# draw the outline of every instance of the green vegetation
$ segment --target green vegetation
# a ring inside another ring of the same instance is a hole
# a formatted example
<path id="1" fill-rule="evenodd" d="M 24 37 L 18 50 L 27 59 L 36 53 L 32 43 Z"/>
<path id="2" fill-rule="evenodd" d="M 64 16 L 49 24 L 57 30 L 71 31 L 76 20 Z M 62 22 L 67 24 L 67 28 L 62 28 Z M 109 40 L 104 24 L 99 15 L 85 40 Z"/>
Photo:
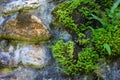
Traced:
<path id="1" fill-rule="evenodd" d="M 61 63 L 60 67 L 61 65 L 60 69 L 64 71 L 65 73 L 70 75 L 71 73 L 72 75 L 72 69 L 74 69 L 74 65 L 75 61 L 73 59 L 74 45 L 75 44 L 71 41 L 70 41 L 66 43 L 65 43 L 61 40 L 59 41 L 52 47 L 52 52 L 55 54 L 53 56 L 55 57 L 58 63 Z"/>
<path id="2" fill-rule="evenodd" d="M 84 27 L 86 25 L 87 27 L 89 23 L 90 24 L 92 23 L 92 19 L 91 21 L 88 21 L 90 16 L 91 16 L 92 12 L 94 14 L 98 14 L 99 6 L 96 4 L 91 0 L 85 0 L 87 1 L 81 0 L 73 0 L 75 1 L 70 2 L 72 1 L 67 1 L 62 4 L 59 5 L 54 9 L 53 14 L 55 17 L 55 21 L 62 23 L 68 28 L 76 33 L 76 35 L 77 35 L 81 34 L 80 29 L 82 29 L 78 27 Z M 77 22 L 76 18 L 78 18 L 79 16 L 80 20 L 83 20 L 83 22 L 78 20 Z M 76 24 L 77 23 L 79 24 Z"/>
<path id="3" fill-rule="evenodd" d="M 57 62 L 60 63 L 60 69 L 68 75 L 74 75 L 78 74 L 76 75 L 82 74 L 82 72 L 88 73 L 97 68 L 97 63 L 96 63 L 99 56 L 94 52 L 92 48 L 86 48 L 81 51 L 83 52 L 79 52 L 78 55 L 78 60 L 75 60 L 74 57 L 73 52 L 74 54 L 74 43 L 71 41 L 69 41 L 65 43 L 61 40 L 59 40 L 52 48 L 52 52 L 54 53 L 53 55 L 56 59 Z"/>
<path id="4" fill-rule="evenodd" d="M 60 40 L 57 42 L 55 44 L 52 48 L 53 55 L 56 60 L 59 64 L 59 67 L 65 74 L 70 75 L 79 75 L 84 73 L 89 74 L 90 72 L 94 72 L 94 70 L 99 68 L 99 63 L 98 63 L 100 59 L 104 59 L 104 61 L 111 60 L 108 58 L 116 58 L 117 55 L 117 58 L 120 54 L 120 27 L 119 23 L 120 19 L 120 10 L 119 3 L 120 5 L 120 0 L 117 0 L 115 3 L 113 0 L 107 1 L 109 0 L 74 0 L 72 1 L 67 1 L 57 6 L 52 13 L 54 17 L 55 22 L 56 22 L 59 24 L 63 24 L 71 34 L 74 33 L 75 33 L 77 37 L 74 37 L 74 35 L 72 35 L 73 39 L 73 41 L 69 41 L 65 43 L 61 40 Z M 77 57 L 77 59 L 74 59 L 74 57 Z M 81 49 L 82 50 L 77 50 L 77 49 Z M 73 55 L 76 54 L 77 54 L 77 56 Z M 76 46 L 78 47 L 80 48 L 76 48 Z M 85 32 L 89 31 L 88 32 L 88 33 Z"/>
<path id="5" fill-rule="evenodd" d="M 112 4 L 113 6 L 114 0 L 108 0 L 110 1 L 106 0 L 95 0 L 95 1 L 99 6 L 100 4 L 100 8 L 103 10 L 105 10 L 105 8 L 109 8 L 107 9 L 111 8 Z"/>
<path id="6" fill-rule="evenodd" d="M 59 22 L 62 22 L 65 26 L 69 27 L 69 28 L 77 33 L 79 33 L 79 31 L 77 27 L 77 26 L 72 19 L 73 18 L 69 16 L 77 6 L 79 4 L 80 0 L 76 0 L 72 3 L 72 5 L 70 1 L 65 2 L 57 7 L 53 12 L 54 17 L 55 15 L 55 20 Z"/>
<path id="7" fill-rule="evenodd" d="M 113 56 L 118 56 L 118 53 L 120 56 L 120 48 L 119 50 L 120 44 L 120 27 L 116 25 L 117 26 L 111 26 L 106 28 L 108 29 L 100 28 L 95 30 L 95 34 L 93 34 L 93 39 L 92 39 L 94 47 L 95 45 L 95 50 L 99 52 L 98 53 L 102 56 L 109 56 L 107 55 L 112 54 L 112 56 L 115 55 Z M 110 47 L 110 49 L 106 51 L 105 47 L 104 49 L 104 44 L 108 44 Z"/>
<path id="8" fill-rule="evenodd" d="M 118 56 L 120 53 L 119 46 L 120 48 L 120 27 L 119 23 L 120 17 L 118 16 L 120 13 L 119 9 L 118 11 L 119 7 L 118 6 L 120 2 L 120 0 L 116 1 L 112 7 L 111 8 L 111 9 L 106 12 L 103 12 L 104 16 L 103 14 L 102 18 L 100 18 L 94 15 L 92 15 L 94 19 L 98 20 L 102 25 L 102 28 L 96 29 L 97 30 L 93 29 L 92 28 L 93 36 L 93 41 L 95 48 L 101 56 L 105 55 L 107 56 L 112 54 L 112 56 Z M 106 49 L 105 47 L 105 43 L 107 47 Z M 107 53 L 106 51 L 107 49 Z"/>

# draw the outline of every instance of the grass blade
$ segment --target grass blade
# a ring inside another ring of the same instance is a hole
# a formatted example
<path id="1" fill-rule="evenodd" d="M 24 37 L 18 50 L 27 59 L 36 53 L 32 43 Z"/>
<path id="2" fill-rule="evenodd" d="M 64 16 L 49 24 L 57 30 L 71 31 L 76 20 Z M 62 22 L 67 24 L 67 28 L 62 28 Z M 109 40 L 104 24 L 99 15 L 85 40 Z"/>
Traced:
<path id="1" fill-rule="evenodd" d="M 111 49 L 109 45 L 105 43 L 104 46 L 104 47 L 110 56 L 112 54 Z"/>

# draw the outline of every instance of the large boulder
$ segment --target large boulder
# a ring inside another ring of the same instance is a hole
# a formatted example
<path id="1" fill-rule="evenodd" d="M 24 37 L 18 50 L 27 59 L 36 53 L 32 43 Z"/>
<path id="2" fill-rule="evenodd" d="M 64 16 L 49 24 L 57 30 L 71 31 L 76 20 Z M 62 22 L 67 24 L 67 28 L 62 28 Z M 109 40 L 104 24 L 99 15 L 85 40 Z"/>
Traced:
<path id="1" fill-rule="evenodd" d="M 48 40 L 50 37 L 50 33 L 46 26 L 44 24 L 40 18 L 39 20 L 36 16 L 29 14 L 31 13 L 24 12 L 26 13 L 22 12 L 24 13 L 19 13 L 17 17 L 16 18 L 16 19 L 8 21 L 2 28 L 0 32 L 0 38 L 4 39 L 13 40 L 26 41 L 38 43 L 42 41 Z"/>

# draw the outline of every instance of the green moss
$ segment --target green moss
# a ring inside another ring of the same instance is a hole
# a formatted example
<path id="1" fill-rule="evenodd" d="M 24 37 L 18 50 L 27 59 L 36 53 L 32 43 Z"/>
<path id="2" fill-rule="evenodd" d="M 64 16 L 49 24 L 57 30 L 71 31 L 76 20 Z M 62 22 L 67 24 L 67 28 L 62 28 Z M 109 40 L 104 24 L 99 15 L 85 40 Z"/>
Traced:
<path id="1" fill-rule="evenodd" d="M 74 45 L 74 43 L 70 41 L 66 43 L 65 43 L 61 40 L 57 42 L 52 48 L 53 55 L 57 62 L 60 63 L 59 68 L 64 72 L 69 75 L 70 74 L 72 73 L 72 68 L 70 67 L 74 66 L 75 61 L 73 59 Z"/>
<path id="2" fill-rule="evenodd" d="M 53 13 L 54 19 L 56 21 L 60 23 L 62 23 L 68 28 L 72 31 L 76 33 L 77 35 L 81 34 L 81 30 L 83 30 L 83 26 L 87 26 L 89 25 L 90 27 L 90 24 L 95 24 L 97 23 L 93 20 L 89 20 L 89 19 L 92 13 L 93 14 L 97 14 L 98 16 L 99 12 L 99 7 L 94 1 L 90 0 L 85 0 L 87 1 L 81 0 L 75 0 L 73 1 L 67 1 L 57 6 L 52 13 Z"/>
<path id="3" fill-rule="evenodd" d="M 78 72 L 88 73 L 92 72 L 96 69 L 98 68 L 98 64 L 97 61 L 99 58 L 98 54 L 92 49 L 94 48 L 92 48 L 87 47 L 83 49 L 82 52 L 81 51 L 78 55 L 78 60 L 76 65 L 78 69 Z"/>
<path id="4" fill-rule="evenodd" d="M 74 9 L 75 8 L 77 7 L 77 3 L 78 5 L 80 1 L 79 0 L 75 0 L 74 2 L 73 0 L 73 3 L 69 1 L 67 1 L 55 8 L 53 12 L 51 13 L 55 16 L 55 20 L 62 23 L 69 28 L 74 31 L 75 31 L 78 35 L 79 31 L 76 24 L 75 24 L 73 19 L 72 21 L 72 17 L 69 16 L 72 12 Z"/>
<path id="5" fill-rule="evenodd" d="M 72 57 L 74 57 L 73 53 L 74 55 L 74 43 L 71 41 L 69 41 L 65 43 L 61 40 L 57 42 L 52 48 L 53 55 L 57 62 L 61 64 L 58 66 L 65 74 L 70 75 L 79 75 L 83 73 L 87 73 L 86 74 L 93 71 L 93 70 L 97 69 L 97 64 L 96 62 L 98 58 L 98 56 L 92 48 L 87 48 L 83 49 L 83 51 L 78 53 L 78 60 L 76 60 Z"/>
<path id="6" fill-rule="evenodd" d="M 77 36 L 74 41 L 69 41 L 65 43 L 61 40 L 57 42 L 56 43 L 52 48 L 53 55 L 57 62 L 60 64 L 59 67 L 63 72 L 69 75 L 79 75 L 83 73 L 85 73 L 87 74 L 94 71 L 94 70 L 98 68 L 99 65 L 98 64 L 99 59 L 110 60 L 109 58 L 115 58 L 120 55 L 120 49 L 119 51 L 120 45 L 120 23 L 119 25 L 120 17 L 120 10 L 119 8 L 120 0 L 118 0 L 113 4 L 113 0 L 108 1 L 106 0 L 100 1 L 102 0 L 97 1 L 97 0 L 76 0 L 72 1 L 67 1 L 57 6 L 53 12 L 54 17 L 55 21 L 59 23 L 64 25 L 70 33 L 77 33 L 71 36 Z M 89 35 L 89 32 L 87 34 L 84 32 L 92 30 L 90 33 L 93 32 L 91 33 L 88 39 L 87 35 Z M 74 59 L 74 54 L 77 54 L 77 58 L 79 59 Z M 112 4 L 114 5 L 112 7 L 111 4 Z M 79 50 L 75 50 L 77 49 L 81 49 Z M 100 2 L 100 3 L 97 2 L 101 1 Z M 77 48 L 76 47 L 77 44 Z"/>
<path id="7" fill-rule="evenodd" d="M 119 50 L 120 44 L 120 26 L 109 26 L 111 27 L 107 27 L 107 29 L 101 28 L 95 30 L 95 35 L 94 35 L 92 40 L 93 42 L 94 47 L 95 45 L 95 50 L 99 52 L 98 53 L 102 56 L 108 56 L 108 54 L 105 48 L 104 49 L 104 44 L 106 44 L 107 43 L 110 47 L 112 52 L 112 56 L 120 55 L 120 48 Z"/>
<path id="8" fill-rule="evenodd" d="M 103 14 L 102 18 L 96 17 L 98 16 L 93 15 L 93 18 L 97 20 L 102 24 L 102 28 L 99 28 L 94 30 L 94 29 L 92 30 L 93 34 L 93 39 L 92 39 L 94 47 L 95 45 L 95 50 L 99 52 L 98 53 L 102 56 L 107 56 L 109 55 L 105 48 L 104 49 L 104 44 L 110 45 L 109 46 L 112 52 L 112 55 L 110 56 L 116 56 L 120 55 L 119 52 L 120 54 L 119 46 L 120 48 L 120 27 L 119 23 L 120 17 L 118 17 L 117 13 L 118 15 L 120 11 L 118 6 L 120 3 L 120 1 L 118 0 L 113 4 L 113 6 L 107 11 L 103 12 Z"/>
<path id="9" fill-rule="evenodd" d="M 108 0 L 110 1 L 106 0 L 96 0 L 94 1 L 102 7 L 99 7 L 103 10 L 107 9 L 105 8 L 109 9 L 111 7 L 115 0 Z"/>

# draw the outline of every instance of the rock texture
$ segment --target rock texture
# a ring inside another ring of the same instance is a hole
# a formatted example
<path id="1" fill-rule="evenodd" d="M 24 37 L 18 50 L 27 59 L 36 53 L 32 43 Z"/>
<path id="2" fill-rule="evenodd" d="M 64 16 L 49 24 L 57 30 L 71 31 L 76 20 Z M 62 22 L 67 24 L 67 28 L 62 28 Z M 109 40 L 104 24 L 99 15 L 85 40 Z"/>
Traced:
<path id="1" fill-rule="evenodd" d="M 5 5 L 4 6 L 2 11 L 4 15 L 9 15 L 20 10 L 28 10 L 38 8 L 40 5 L 39 1 L 41 0 L 15 0 L 17 1 L 12 1 L 8 3 Z"/>
<path id="2" fill-rule="evenodd" d="M 15 67 L 22 66 L 31 68 L 35 68 L 39 69 L 44 67 L 50 64 L 51 60 L 51 56 L 48 49 L 44 46 L 42 45 L 26 45 L 22 46 L 18 45 L 16 48 L 16 49 L 11 45 L 9 48 L 8 52 L 1 51 L 0 54 L 0 68 L 9 67 Z M 19 64 L 20 63 L 22 64 Z"/>
<path id="3" fill-rule="evenodd" d="M 22 62 L 23 65 L 27 67 L 37 68 L 41 68 L 44 67 L 49 64 L 49 63 L 51 59 L 51 57 L 47 49 L 43 46 L 36 46 L 28 45 L 30 46 L 26 46 L 21 48 L 14 51 L 14 64 L 19 64 L 17 63 Z"/>
<path id="4" fill-rule="evenodd" d="M 8 21 L 3 27 L 0 32 L 0 38 L 4 39 L 13 40 L 25 41 L 38 42 L 48 40 L 50 37 L 50 33 L 49 31 L 42 21 L 36 17 L 37 16 L 31 15 L 32 14 L 25 12 L 27 13 L 19 13 L 16 19 Z"/>
<path id="5" fill-rule="evenodd" d="M 0 80 L 35 80 L 35 78 L 37 75 L 36 70 L 32 69 L 28 69 L 21 67 L 19 67 L 19 68 L 10 73 L 4 74 L 0 74 Z"/>
<path id="6" fill-rule="evenodd" d="M 3 67 L 8 66 L 10 62 L 10 57 L 9 53 L 1 51 L 0 52 L 0 68 Z"/>
<path id="7" fill-rule="evenodd" d="M 97 72 L 96 70 L 97 75 L 102 79 L 100 80 L 120 80 L 120 58 L 114 58 L 116 59 L 112 61 L 114 62 L 108 63 L 110 64 L 103 63 L 99 66 L 101 67 Z"/>

